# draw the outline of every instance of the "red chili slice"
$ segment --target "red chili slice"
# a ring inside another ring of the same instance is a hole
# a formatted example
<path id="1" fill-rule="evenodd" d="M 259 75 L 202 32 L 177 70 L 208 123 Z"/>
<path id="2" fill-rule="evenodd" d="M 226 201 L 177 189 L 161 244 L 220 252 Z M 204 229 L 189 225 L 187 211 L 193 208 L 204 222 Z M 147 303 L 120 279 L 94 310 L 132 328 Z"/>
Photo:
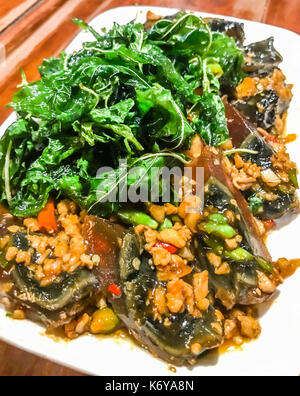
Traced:
<path id="1" fill-rule="evenodd" d="M 113 284 L 108 287 L 108 291 L 112 294 L 116 296 L 120 296 L 122 293 L 121 289 L 115 284 Z"/>
<path id="2" fill-rule="evenodd" d="M 270 230 L 275 227 L 276 224 L 274 220 L 270 219 L 271 220 L 267 220 L 263 221 L 263 223 L 266 229 L 269 230 Z"/>
<path id="3" fill-rule="evenodd" d="M 154 246 L 159 248 L 163 248 L 169 252 L 169 253 L 173 254 L 177 252 L 179 250 L 176 247 L 170 244 L 161 242 L 157 242 Z"/>
<path id="4" fill-rule="evenodd" d="M 270 135 L 266 136 L 266 140 L 270 142 L 277 143 L 280 141 L 275 137 L 269 134 Z"/>

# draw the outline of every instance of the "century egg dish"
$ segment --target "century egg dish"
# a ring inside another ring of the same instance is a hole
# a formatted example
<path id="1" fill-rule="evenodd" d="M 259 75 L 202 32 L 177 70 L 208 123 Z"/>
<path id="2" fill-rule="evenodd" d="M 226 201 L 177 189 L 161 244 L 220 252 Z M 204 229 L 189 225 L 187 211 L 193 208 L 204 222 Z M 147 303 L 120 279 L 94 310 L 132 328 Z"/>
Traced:
<path id="1" fill-rule="evenodd" d="M 1 191 L 0 230 L 0 299 L 12 318 L 39 321 L 47 328 L 62 328 L 67 338 L 74 339 L 85 333 L 108 334 L 125 327 L 139 344 L 155 355 L 175 365 L 195 365 L 204 352 L 230 342 L 237 345 L 260 336 L 261 328 L 255 313 L 255 305 L 272 299 L 278 286 L 298 268 L 299 260 L 281 259 L 274 263 L 265 243 L 266 235 L 275 228 L 277 220 L 299 212 L 297 166 L 289 157 L 286 145 L 291 140 L 286 131 L 287 112 L 293 96 L 291 87 L 279 66 L 283 57 L 275 50 L 273 38 L 245 46 L 244 24 L 218 19 L 203 19 L 185 12 L 163 18 L 150 12 L 145 25 L 133 22 L 123 26 L 115 24 L 111 31 L 99 33 L 82 21 L 73 21 L 94 35 L 96 41 L 85 43 L 79 52 L 45 60 L 40 67 L 41 80 L 29 84 L 24 73 L 20 89 L 14 94 L 11 105 L 19 117 L 7 130 L 0 142 L 0 187 Z M 174 189 L 168 201 L 163 201 L 164 180 L 151 171 L 175 167 L 191 170 L 190 189 L 182 188 L 180 197 Z M 145 202 L 123 202 L 121 184 L 125 180 L 127 185 L 144 191 L 153 182 L 158 185 L 156 200 L 150 193 Z M 203 169 L 202 196 L 198 195 L 196 169 Z M 112 193 L 117 197 L 114 201 L 105 199 Z M 98 173 L 104 166 L 111 169 Z"/>

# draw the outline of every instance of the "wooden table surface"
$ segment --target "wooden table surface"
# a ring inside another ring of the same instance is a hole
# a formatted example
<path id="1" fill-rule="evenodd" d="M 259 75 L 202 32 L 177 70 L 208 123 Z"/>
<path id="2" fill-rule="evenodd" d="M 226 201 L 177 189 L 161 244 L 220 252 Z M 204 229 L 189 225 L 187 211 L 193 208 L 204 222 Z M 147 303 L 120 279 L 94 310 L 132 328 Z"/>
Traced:
<path id="1" fill-rule="evenodd" d="M 20 81 L 19 69 L 23 68 L 29 81 L 33 81 L 39 77 L 37 67 L 45 57 L 58 55 L 72 40 L 78 31 L 77 27 L 71 22 L 71 17 L 78 17 L 88 21 L 98 14 L 113 7 L 138 4 L 136 0 L 12 0 L 8 1 L 1 1 L 0 8 L 0 125 L 9 114 L 10 110 L 5 107 Z M 300 33 L 300 0 L 143 0 L 139 0 L 138 5 L 152 5 L 182 8 L 233 16 L 280 26 Z M 12 347 L 0 342 L 0 376 L 72 376 L 80 374 Z M 4 57 L 5 61 L 1 63 Z"/>

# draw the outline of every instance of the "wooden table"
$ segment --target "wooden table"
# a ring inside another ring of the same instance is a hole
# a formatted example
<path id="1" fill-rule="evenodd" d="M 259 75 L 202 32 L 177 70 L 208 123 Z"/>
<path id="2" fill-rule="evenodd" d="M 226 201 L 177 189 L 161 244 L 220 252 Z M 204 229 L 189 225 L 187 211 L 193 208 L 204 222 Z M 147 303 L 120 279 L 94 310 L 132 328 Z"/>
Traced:
<path id="1" fill-rule="evenodd" d="M 33 81 L 39 77 L 37 67 L 44 58 L 59 54 L 70 42 L 78 31 L 76 27 L 71 21 L 71 17 L 78 17 L 88 21 L 98 14 L 113 7 L 138 4 L 136 0 L 11 0 L 1 2 L 0 9 L 0 63 L 5 50 L 6 61 L 0 68 L 0 123 L 2 123 L 8 115 L 10 110 L 5 107 L 20 81 L 19 69 L 23 68 L 29 81 Z M 181 0 L 139 0 L 138 5 L 153 5 L 182 8 L 233 16 L 280 26 L 300 33 L 300 0 Z M 63 376 L 80 374 L 24 352 L 0 342 L 0 376 L 28 375 Z"/>

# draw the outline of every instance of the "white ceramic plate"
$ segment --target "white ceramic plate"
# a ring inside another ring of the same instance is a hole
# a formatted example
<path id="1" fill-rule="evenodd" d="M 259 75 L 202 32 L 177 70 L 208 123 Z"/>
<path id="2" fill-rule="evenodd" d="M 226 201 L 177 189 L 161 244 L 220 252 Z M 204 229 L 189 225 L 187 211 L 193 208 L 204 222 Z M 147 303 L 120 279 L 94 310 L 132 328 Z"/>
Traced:
<path id="1" fill-rule="evenodd" d="M 220 356 L 213 354 L 206 356 L 195 369 L 181 368 L 177 369 L 177 375 L 194 375 L 200 376 L 213 375 L 300 375 L 300 271 L 280 288 L 280 295 L 275 302 L 261 307 L 262 335 L 258 340 L 244 346 L 244 351 L 233 351 Z M 87 373 L 96 375 L 155 376 L 176 375 L 169 370 L 167 364 L 153 357 L 145 351 L 126 340 L 107 337 L 101 339 L 91 336 L 85 336 L 71 342 L 55 341 L 44 335 L 44 328 L 29 321 L 16 321 L 6 318 L 4 310 L 0 308 L 0 338 L 16 346 L 46 358 Z M 294 99 L 289 113 L 288 128 L 289 133 L 300 133 L 300 36 L 287 30 L 254 22 L 243 21 L 245 25 L 247 42 L 259 41 L 274 35 L 276 47 L 284 58 L 282 68 L 290 82 L 294 84 Z M 294 258 L 300 257 L 299 239 L 300 231 L 300 217 L 284 228 L 272 234 L 267 243 L 274 259 L 281 257 Z M 99 30 L 104 27 L 110 28 L 114 22 L 125 24 L 136 18 L 143 23 L 149 9 L 160 15 L 170 15 L 176 13 L 175 9 L 148 7 L 122 7 L 105 12 L 94 19 L 91 24 L 95 29 Z M 80 33 L 68 47 L 67 52 L 80 49 L 82 43 L 92 38 L 86 33 Z M 288 146 L 293 158 L 297 161 L 300 149 L 300 140 Z M 13 114 L 0 129 L 0 135 L 4 132 L 6 127 L 15 119 Z M 204 16 L 211 16 L 210 14 L 198 13 Z"/>

